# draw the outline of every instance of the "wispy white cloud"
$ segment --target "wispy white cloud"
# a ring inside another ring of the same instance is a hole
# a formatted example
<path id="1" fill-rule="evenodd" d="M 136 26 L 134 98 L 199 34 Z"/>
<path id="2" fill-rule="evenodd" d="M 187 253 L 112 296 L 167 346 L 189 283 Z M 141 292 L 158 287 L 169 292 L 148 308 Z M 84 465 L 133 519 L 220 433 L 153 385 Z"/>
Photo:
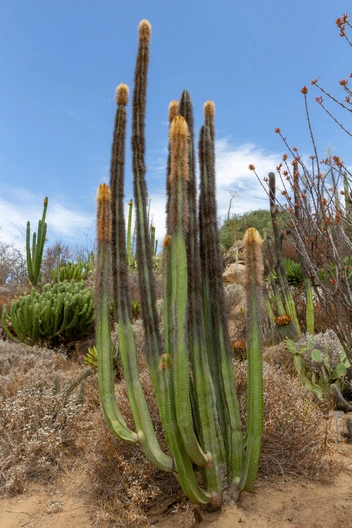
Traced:
<path id="1" fill-rule="evenodd" d="M 222 220 L 227 216 L 231 194 L 235 194 L 230 213 L 242 213 L 252 210 L 268 208 L 268 197 L 252 171 L 247 167 L 254 163 L 259 175 L 265 176 L 277 166 L 283 154 L 268 152 L 253 143 L 234 145 L 227 139 L 222 138 L 216 141 L 216 176 L 218 216 Z M 165 236 L 165 219 L 166 197 L 163 189 L 149 193 L 151 200 L 151 212 L 156 230 L 156 235 L 160 242 Z M 159 160 L 159 167 L 163 165 Z M 163 167 L 165 173 L 165 161 Z"/>
<path id="2" fill-rule="evenodd" d="M 248 169 L 248 165 L 252 163 L 256 166 L 259 174 L 265 176 L 276 167 L 281 157 L 280 153 L 268 153 L 254 144 L 233 145 L 228 139 L 217 139 L 216 146 L 217 189 L 218 218 L 223 219 L 227 216 L 231 194 L 236 193 L 232 204 L 231 213 L 241 213 L 251 210 L 268 207 L 268 199 L 260 184 L 253 173 Z M 25 189 L 14 189 L 10 186 L 2 185 L 2 193 L 0 197 L 0 236 L 3 241 L 14 244 L 23 249 L 25 245 L 26 226 L 28 219 L 31 223 L 31 231 L 37 231 L 38 221 L 42 215 L 42 207 L 44 196 L 40 197 Z M 50 194 L 47 216 L 49 244 L 59 239 L 69 243 L 77 243 L 83 238 L 95 239 L 95 210 L 90 212 L 79 210 L 73 200 L 66 197 Z M 166 224 L 165 211 L 166 206 L 165 179 L 167 150 L 163 149 L 154 153 L 149 152 L 148 171 L 149 180 L 148 185 L 151 202 L 150 214 L 156 229 L 156 235 L 160 248 L 166 232 Z M 128 215 L 127 206 L 128 200 L 126 198 L 126 220 Z"/>
<path id="3" fill-rule="evenodd" d="M 275 167 L 279 164 L 281 157 L 280 153 L 267 152 L 263 149 L 256 145 L 251 143 L 240 145 L 232 145 L 230 141 L 226 139 L 220 139 L 216 142 L 217 176 L 217 190 L 218 212 L 221 217 L 226 215 L 229 207 L 230 193 L 235 192 L 236 196 L 233 202 L 232 213 L 241 213 L 262 208 L 268 208 L 268 201 L 267 196 L 254 174 L 248 168 L 251 163 L 257 168 L 257 173 L 264 177 L 271 171 L 275 171 Z"/>
<path id="4" fill-rule="evenodd" d="M 43 209 L 43 201 L 37 196 L 25 189 L 18 189 L 14 192 L 7 188 L 6 198 L 0 196 L 0 238 L 7 243 L 13 243 L 22 250 L 25 246 L 26 232 L 27 221 L 30 221 L 31 227 L 31 233 L 37 232 L 39 218 L 41 220 Z M 69 206 L 65 207 L 60 204 L 58 199 L 53 198 L 49 198 L 49 202 L 46 220 L 48 225 L 47 236 L 50 242 L 57 240 L 63 240 L 69 242 L 78 241 L 81 237 L 91 233 L 94 240 L 95 235 L 94 214 L 81 211 Z"/>

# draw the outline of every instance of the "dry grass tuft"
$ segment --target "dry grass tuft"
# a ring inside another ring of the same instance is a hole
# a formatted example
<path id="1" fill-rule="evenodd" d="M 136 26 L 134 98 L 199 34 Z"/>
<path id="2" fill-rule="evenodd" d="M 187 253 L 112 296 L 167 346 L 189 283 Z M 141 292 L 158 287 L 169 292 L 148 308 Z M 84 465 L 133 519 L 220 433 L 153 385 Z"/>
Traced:
<path id="1" fill-rule="evenodd" d="M 62 354 L 21 344 L 8 344 L 0 341 L 0 495 L 9 495 L 22 492 L 27 480 L 49 480 L 56 474 L 67 454 L 75 451 L 74 434 L 77 421 L 83 412 L 83 406 L 75 401 L 76 396 L 67 397 L 54 389 L 60 382 L 64 384 L 71 378 L 62 369 L 67 368 L 67 362 Z M 60 379 L 55 378 L 55 371 L 60 368 Z"/>
<path id="2" fill-rule="evenodd" d="M 323 409 L 315 403 L 313 394 L 308 392 L 298 379 L 272 365 L 264 363 L 263 375 L 264 379 L 264 427 L 261 458 L 259 473 L 260 477 L 278 476 L 294 478 L 300 477 L 313 478 L 326 466 L 325 457 L 328 453 L 329 423 L 327 419 L 327 409 Z M 239 397 L 242 417 L 244 424 L 246 408 L 246 390 L 247 386 L 246 371 L 247 367 L 246 362 L 236 362 L 235 366 L 236 386 Z"/>
<path id="3" fill-rule="evenodd" d="M 149 517 L 160 511 L 159 507 L 167 498 L 174 497 L 174 502 L 178 499 L 180 492 L 179 486 L 174 476 L 159 470 L 151 463 L 147 459 L 139 446 L 131 445 L 118 439 L 108 430 L 100 408 L 91 418 L 93 425 L 90 431 L 84 433 L 81 438 L 81 447 L 85 462 L 85 470 L 90 479 L 89 492 L 94 502 L 99 503 L 100 507 L 96 520 L 100 526 L 146 527 L 152 525 Z M 162 448 L 166 451 L 167 447 L 163 439 L 160 420 L 149 374 L 144 370 L 140 376 L 155 429 Z M 121 411 L 129 426 L 133 428 L 133 420 L 126 389 L 125 383 L 121 382 L 116 387 L 116 394 Z M 96 381 L 92 380 L 87 389 L 87 395 L 90 400 L 98 399 L 98 390 Z M 170 503 L 168 499 L 165 511 Z"/>
<path id="4" fill-rule="evenodd" d="M 96 526 L 147 527 L 162 519 L 168 509 L 173 506 L 174 515 L 184 528 L 195 524 L 196 512 L 185 499 L 174 476 L 156 469 L 146 458 L 140 448 L 118 440 L 108 429 L 101 410 L 96 376 L 88 378 L 85 383 L 85 397 L 82 403 L 78 398 L 79 387 L 68 397 L 58 389 L 53 391 L 57 379 L 62 391 L 81 375 L 81 370 L 58 352 L 0 341 L 0 493 L 13 494 L 23 491 L 28 480 L 48 480 L 53 478 L 61 468 L 76 467 L 86 480 L 82 491 L 89 500 Z M 260 475 L 261 481 L 272 476 L 295 477 L 314 477 L 322 466 L 327 449 L 327 425 L 324 415 L 298 380 L 274 366 L 266 364 L 264 369 L 265 405 L 265 420 Z M 134 325 L 140 371 L 140 377 L 155 429 L 162 448 L 167 452 L 153 390 L 143 354 L 143 326 L 139 322 Z M 245 417 L 246 383 L 246 362 L 236 362 L 235 367 L 238 393 L 243 417 Z M 116 393 L 121 411 L 130 427 L 134 426 L 125 384 L 122 380 L 116 386 Z"/>

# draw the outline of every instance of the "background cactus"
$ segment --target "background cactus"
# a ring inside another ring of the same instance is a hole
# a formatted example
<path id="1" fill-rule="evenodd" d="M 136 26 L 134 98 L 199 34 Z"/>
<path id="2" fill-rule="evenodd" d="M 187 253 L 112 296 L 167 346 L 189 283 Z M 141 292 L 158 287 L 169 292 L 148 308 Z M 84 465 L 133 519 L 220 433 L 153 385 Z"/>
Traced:
<path id="1" fill-rule="evenodd" d="M 30 294 L 12 301 L 8 314 L 4 305 L 2 317 L 3 330 L 10 339 L 23 342 L 31 345 L 41 343 L 52 345 L 61 340 L 79 338 L 85 335 L 91 330 L 94 317 L 92 288 L 85 289 L 84 282 L 78 283 L 65 281 L 59 284 L 48 284 L 43 287 L 41 294 L 33 287 Z"/>
<path id="2" fill-rule="evenodd" d="M 313 391 L 321 399 L 334 393 L 333 384 L 339 393 L 342 391 L 344 386 L 344 381 L 347 371 L 351 364 L 347 357 L 345 352 L 341 346 L 337 352 L 338 359 L 335 358 L 333 365 L 329 355 L 329 346 L 327 337 L 324 341 L 324 351 L 316 347 L 313 336 L 309 336 L 306 344 L 295 343 L 291 340 L 286 340 L 287 349 L 294 357 L 294 363 L 295 369 L 299 377 L 308 390 Z"/>
<path id="3" fill-rule="evenodd" d="M 33 232 L 32 241 L 32 248 L 30 244 L 30 221 L 27 222 L 26 239 L 26 254 L 28 274 L 29 280 L 33 286 L 36 286 L 38 281 L 44 249 L 44 245 L 46 237 L 47 225 L 45 221 L 48 202 L 48 198 L 46 197 L 43 204 L 43 210 L 42 219 L 38 223 L 38 233 Z"/>
<path id="4" fill-rule="evenodd" d="M 139 28 L 139 41 L 133 99 L 132 142 L 134 185 L 134 199 L 136 210 L 136 251 L 146 355 L 165 437 L 171 456 L 162 451 L 157 441 L 138 376 L 135 345 L 131 325 L 126 249 L 126 236 L 123 205 L 124 179 L 123 175 L 127 88 L 118 87 L 116 116 L 112 151 L 110 187 L 103 183 L 98 190 L 97 230 L 98 250 L 96 270 L 95 304 L 99 386 L 103 410 L 108 425 L 117 436 L 133 443 L 138 443 L 150 459 L 161 469 L 174 473 L 187 496 L 195 503 L 221 505 L 223 488 L 228 487 L 235 500 L 241 491 L 252 488 L 258 470 L 263 418 L 262 374 L 261 369 L 263 268 L 260 237 L 254 228 L 249 230 L 244 242 L 248 273 L 246 284 L 249 308 L 247 422 L 246 445 L 236 394 L 222 276 L 222 260 L 219 239 L 215 193 L 215 105 L 209 101 L 204 106 L 205 120 L 200 132 L 199 148 L 200 184 L 199 218 L 197 214 L 192 104 L 188 92 L 183 92 L 179 105 L 170 105 L 170 138 L 167 181 L 167 235 L 164 241 L 163 258 L 164 282 L 164 340 L 161 339 L 152 266 L 153 249 L 149 229 L 145 158 L 145 120 L 147 75 L 151 29 L 149 22 L 141 21 Z M 136 430 L 131 430 L 121 415 L 114 391 L 111 332 L 111 321 L 109 314 L 111 279 L 115 311 L 114 318 L 118 323 L 119 350 Z M 193 466 L 197 465 L 203 479 L 200 484 Z"/>
<path id="5" fill-rule="evenodd" d="M 69 281 L 74 280 L 75 282 L 79 282 L 86 279 L 87 276 L 90 271 L 94 270 L 94 252 L 89 257 L 89 259 L 85 262 L 80 261 L 76 262 L 69 262 L 63 266 L 59 266 L 51 271 L 52 278 L 54 282 L 58 282 Z"/>

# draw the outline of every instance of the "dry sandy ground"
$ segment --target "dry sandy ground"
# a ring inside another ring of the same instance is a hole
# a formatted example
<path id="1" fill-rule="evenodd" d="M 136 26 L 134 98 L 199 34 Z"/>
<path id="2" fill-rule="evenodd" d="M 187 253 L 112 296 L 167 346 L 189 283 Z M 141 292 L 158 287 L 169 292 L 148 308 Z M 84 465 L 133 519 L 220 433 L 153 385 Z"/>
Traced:
<path id="1" fill-rule="evenodd" d="M 324 483 L 308 481 L 303 482 L 270 484 L 255 488 L 254 492 L 243 494 L 238 504 L 224 507 L 221 511 L 213 513 L 201 513 L 202 521 L 197 525 L 201 528 L 233 528 L 237 527 L 250 528 L 352 528 L 352 445 L 343 442 L 334 444 L 334 458 L 339 464 L 340 468 L 330 481 Z M 54 486 L 31 485 L 22 496 L 0 500 L 0 528 L 49 528 L 53 527 L 72 528 L 85 528 L 93 526 L 94 511 L 80 489 L 79 476 L 69 473 L 58 478 Z M 160 519 L 156 526 L 162 528 L 176 528 L 182 526 L 178 521 L 176 513 Z"/>

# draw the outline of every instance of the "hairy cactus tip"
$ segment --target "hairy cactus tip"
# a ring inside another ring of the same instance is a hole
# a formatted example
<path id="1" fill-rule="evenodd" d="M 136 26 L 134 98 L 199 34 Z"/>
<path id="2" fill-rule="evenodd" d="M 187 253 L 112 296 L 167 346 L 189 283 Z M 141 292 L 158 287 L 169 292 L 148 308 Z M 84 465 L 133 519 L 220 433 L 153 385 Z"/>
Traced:
<path id="1" fill-rule="evenodd" d="M 208 101 L 205 102 L 203 108 L 204 112 L 204 116 L 207 117 L 214 118 L 215 114 L 215 105 L 213 101 L 208 100 Z"/>
<path id="2" fill-rule="evenodd" d="M 129 103 L 128 102 L 129 89 L 127 85 L 122 83 L 117 86 L 116 91 L 116 103 L 119 105 L 125 106 Z"/>
<path id="3" fill-rule="evenodd" d="M 99 202 L 110 201 L 111 199 L 111 192 L 109 187 L 107 184 L 103 183 L 98 188 L 96 199 L 99 204 Z"/>
<path id="4" fill-rule="evenodd" d="M 172 240 L 172 236 L 170 235 L 166 235 L 163 242 L 163 247 L 167 247 L 171 246 Z"/>
<path id="5" fill-rule="evenodd" d="M 168 109 L 168 118 L 170 123 L 172 122 L 174 118 L 178 115 L 179 107 L 179 102 L 176 100 L 174 100 L 170 102 Z"/>
<path id="6" fill-rule="evenodd" d="M 109 186 L 106 184 L 101 184 L 98 189 L 96 198 L 98 206 L 97 209 L 97 241 L 109 241 L 111 238 L 111 209 L 110 205 L 111 199 L 111 192 Z"/>
<path id="7" fill-rule="evenodd" d="M 144 41 L 149 42 L 151 37 L 151 25 L 149 22 L 149 21 L 144 19 L 144 20 L 141 21 L 139 25 L 139 36 L 140 40 Z"/>
<path id="8" fill-rule="evenodd" d="M 171 141 L 176 139 L 177 138 L 188 138 L 189 134 L 188 126 L 186 121 L 183 116 L 177 115 L 173 118 L 173 119 L 171 123 L 170 130 L 170 139 Z"/>
<path id="9" fill-rule="evenodd" d="M 245 261 L 245 265 L 247 270 L 247 281 L 249 282 L 251 279 L 251 269 L 254 265 L 255 273 L 255 281 L 257 285 L 263 285 L 263 258 L 261 246 L 262 246 L 262 239 L 258 231 L 254 228 L 248 228 L 245 233 L 243 240 L 244 248 Z"/>

